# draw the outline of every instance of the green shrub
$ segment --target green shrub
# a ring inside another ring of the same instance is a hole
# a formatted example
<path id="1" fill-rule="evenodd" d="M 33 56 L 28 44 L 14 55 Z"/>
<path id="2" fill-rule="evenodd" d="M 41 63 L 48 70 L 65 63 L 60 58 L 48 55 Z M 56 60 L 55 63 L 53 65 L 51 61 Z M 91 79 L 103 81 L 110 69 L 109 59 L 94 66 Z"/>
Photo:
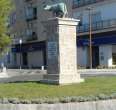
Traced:
<path id="1" fill-rule="evenodd" d="M 0 101 L 1 104 L 10 104 L 8 103 L 13 104 L 45 104 L 43 103 L 51 104 L 60 103 L 64 103 L 79 102 L 83 102 L 94 101 L 105 100 L 112 99 L 116 99 L 116 93 L 114 93 L 110 95 L 100 94 L 96 96 L 90 95 L 92 96 L 80 96 L 76 97 L 78 96 L 67 97 L 53 98 L 42 98 L 41 100 L 41 98 L 29 100 L 23 99 L 25 100 L 21 100 L 17 98 L 1 98 Z"/>
<path id="2" fill-rule="evenodd" d="M 23 99 L 25 100 L 20 100 L 20 103 L 23 104 L 31 104 L 31 101 L 29 100 Z"/>
<path id="3" fill-rule="evenodd" d="M 40 104 L 45 103 L 45 99 L 32 99 L 31 102 L 33 104 Z"/>
<path id="4" fill-rule="evenodd" d="M 8 102 L 14 104 L 19 104 L 20 102 L 21 101 L 17 98 L 10 98 L 9 97 Z"/>

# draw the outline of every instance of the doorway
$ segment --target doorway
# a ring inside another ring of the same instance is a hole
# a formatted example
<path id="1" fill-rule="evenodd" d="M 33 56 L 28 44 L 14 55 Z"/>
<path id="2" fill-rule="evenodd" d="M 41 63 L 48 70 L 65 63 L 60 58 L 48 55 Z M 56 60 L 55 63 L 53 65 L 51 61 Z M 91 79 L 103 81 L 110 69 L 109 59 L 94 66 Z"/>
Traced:
<path id="1" fill-rule="evenodd" d="M 98 66 L 99 66 L 99 46 L 93 46 L 92 49 L 92 60 L 93 66 L 92 64 L 93 68 L 94 68 Z"/>
<path id="2" fill-rule="evenodd" d="M 24 69 L 25 68 L 28 67 L 28 55 L 25 51 L 23 54 L 22 52 L 22 57 L 23 63 L 22 61 L 23 64 Z"/>

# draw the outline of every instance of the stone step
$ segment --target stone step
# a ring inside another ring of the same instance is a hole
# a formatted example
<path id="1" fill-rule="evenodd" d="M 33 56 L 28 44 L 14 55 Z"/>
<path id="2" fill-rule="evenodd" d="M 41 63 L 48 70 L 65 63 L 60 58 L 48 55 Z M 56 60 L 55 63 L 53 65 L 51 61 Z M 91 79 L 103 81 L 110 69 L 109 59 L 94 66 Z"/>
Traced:
<path id="1" fill-rule="evenodd" d="M 57 80 L 45 79 L 41 80 L 40 79 L 40 83 L 51 84 L 55 84 L 55 85 L 59 84 L 59 81 Z"/>
<path id="2" fill-rule="evenodd" d="M 46 70 L 40 70 L 38 69 L 34 70 L 36 69 L 33 70 L 29 69 L 31 70 L 26 69 L 28 70 L 21 69 L 23 70 L 15 69 L 8 69 L 7 72 L 8 76 L 12 77 L 13 76 L 19 76 L 24 75 L 28 75 L 41 74 L 46 74 L 47 73 Z"/>
<path id="3" fill-rule="evenodd" d="M 11 77 L 5 78 L 0 78 L 0 83 L 4 83 L 15 82 L 21 82 L 34 81 L 39 81 L 43 79 L 43 74 L 38 74 L 40 75 L 35 74 L 37 75 L 24 75 Z"/>
<path id="4" fill-rule="evenodd" d="M 54 75 L 56 74 L 52 75 L 54 74 L 49 75 L 51 74 L 47 74 L 43 76 L 44 79 L 55 80 L 59 79 L 59 75 Z"/>

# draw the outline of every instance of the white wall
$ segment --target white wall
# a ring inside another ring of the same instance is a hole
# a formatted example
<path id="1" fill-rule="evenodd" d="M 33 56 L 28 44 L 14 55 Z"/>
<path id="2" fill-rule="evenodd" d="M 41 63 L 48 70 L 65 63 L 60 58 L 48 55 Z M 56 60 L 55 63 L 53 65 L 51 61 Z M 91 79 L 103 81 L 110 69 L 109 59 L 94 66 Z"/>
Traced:
<path id="1" fill-rule="evenodd" d="M 102 65 L 110 67 L 112 66 L 112 45 L 102 45 L 100 46 L 99 47 L 99 55 L 100 61 L 100 65 Z"/>

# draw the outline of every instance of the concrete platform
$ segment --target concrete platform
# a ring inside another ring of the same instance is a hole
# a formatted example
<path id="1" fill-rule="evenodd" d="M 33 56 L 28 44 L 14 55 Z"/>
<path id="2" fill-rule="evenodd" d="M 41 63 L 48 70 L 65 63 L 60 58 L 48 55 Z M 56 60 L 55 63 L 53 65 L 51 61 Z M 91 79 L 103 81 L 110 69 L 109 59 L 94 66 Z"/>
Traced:
<path id="1" fill-rule="evenodd" d="M 46 77 L 47 72 L 46 70 L 32 69 L 28 70 L 30 69 L 21 70 L 21 71 L 18 69 L 8 69 L 6 74 L 2 75 L 4 74 L 0 73 L 0 83 L 15 82 L 34 81 L 40 81 L 44 78 L 43 77 L 46 79 L 47 76 L 48 78 L 48 74 Z M 88 69 L 84 69 L 82 70 L 78 70 L 78 71 L 80 74 L 82 78 L 88 77 L 103 76 L 108 76 L 106 77 L 112 76 L 116 76 L 116 69 L 91 69 L 93 70 Z M 59 76 L 55 76 L 56 80 L 52 80 L 55 81 L 56 83 L 58 82 L 57 77 Z M 43 80 L 45 81 L 47 80 Z M 51 79 L 51 76 L 50 77 Z"/>
<path id="2" fill-rule="evenodd" d="M 81 69 L 77 71 L 81 74 L 82 77 L 88 77 L 101 76 L 116 76 L 116 69 Z"/>
<path id="3" fill-rule="evenodd" d="M 16 69 L 8 69 L 4 75 L 2 74 L 4 73 L 0 73 L 0 83 L 16 82 L 20 82 L 33 81 L 41 81 L 39 80 L 43 79 L 43 75 L 47 74 L 46 73 L 46 70 L 42 70 L 44 71 L 38 69 L 34 70 L 36 69 L 30 70 L 32 69 L 29 69 L 25 70 L 27 69 L 22 70 Z"/>

